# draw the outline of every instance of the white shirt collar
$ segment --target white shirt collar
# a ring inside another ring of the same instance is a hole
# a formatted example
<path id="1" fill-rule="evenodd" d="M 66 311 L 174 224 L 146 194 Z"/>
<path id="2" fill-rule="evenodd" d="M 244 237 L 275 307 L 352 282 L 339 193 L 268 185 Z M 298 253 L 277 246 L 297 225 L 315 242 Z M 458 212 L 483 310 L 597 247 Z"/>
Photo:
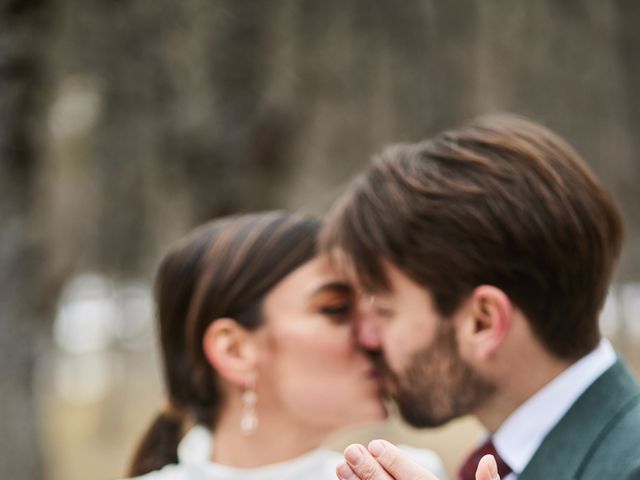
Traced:
<path id="1" fill-rule="evenodd" d="M 584 391 L 603 373 L 616 362 L 616 354 L 608 340 L 602 339 L 597 348 L 576 362 L 536 393 L 512 413 L 493 436 L 493 443 L 500 456 L 511 468 L 517 476 L 522 472 L 533 456 L 545 437 L 566 413 Z"/>
<path id="2" fill-rule="evenodd" d="M 228 479 L 261 480 L 271 480 L 275 478 L 286 480 L 301 478 L 326 478 L 332 478 L 341 455 L 324 448 L 315 449 L 294 459 L 261 467 L 245 469 L 232 467 L 212 462 L 211 457 L 214 444 L 214 437 L 209 429 L 199 424 L 191 428 L 185 435 L 178 446 L 178 462 L 191 472 L 190 478 L 224 480 Z"/>

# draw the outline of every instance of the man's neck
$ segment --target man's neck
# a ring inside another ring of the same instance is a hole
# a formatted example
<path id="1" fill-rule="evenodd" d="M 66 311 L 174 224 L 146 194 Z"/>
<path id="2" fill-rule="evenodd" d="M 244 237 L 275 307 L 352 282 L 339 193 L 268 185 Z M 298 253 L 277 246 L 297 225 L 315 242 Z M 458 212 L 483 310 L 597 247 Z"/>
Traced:
<path id="1" fill-rule="evenodd" d="M 521 358 L 513 361 L 507 375 L 503 375 L 499 382 L 496 393 L 486 402 L 473 413 L 490 433 L 495 432 L 510 415 L 520 406 L 563 372 L 571 366 L 572 362 L 555 357 L 546 353 L 540 354 L 529 352 L 530 356 L 523 352 Z"/>

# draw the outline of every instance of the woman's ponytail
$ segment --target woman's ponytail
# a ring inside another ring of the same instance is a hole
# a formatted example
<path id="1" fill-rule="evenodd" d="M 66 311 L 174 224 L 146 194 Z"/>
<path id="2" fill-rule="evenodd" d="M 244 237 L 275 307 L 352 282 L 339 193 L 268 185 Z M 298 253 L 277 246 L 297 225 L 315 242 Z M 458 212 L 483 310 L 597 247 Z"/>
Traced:
<path id="1" fill-rule="evenodd" d="M 134 454 L 127 474 L 131 477 L 139 476 L 161 468 L 168 464 L 174 464 L 178 462 L 177 453 L 177 447 L 183 432 L 184 414 L 177 410 L 170 407 L 159 413 L 147 430 L 137 447 Z"/>

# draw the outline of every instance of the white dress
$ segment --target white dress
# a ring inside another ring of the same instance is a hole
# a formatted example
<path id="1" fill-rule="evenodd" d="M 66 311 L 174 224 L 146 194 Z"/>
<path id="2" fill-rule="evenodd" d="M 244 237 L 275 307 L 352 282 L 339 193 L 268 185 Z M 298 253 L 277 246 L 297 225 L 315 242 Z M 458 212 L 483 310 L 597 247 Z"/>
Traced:
<path id="1" fill-rule="evenodd" d="M 161 469 L 136 478 L 135 480 L 336 480 L 335 468 L 344 460 L 341 454 L 325 448 L 319 448 L 288 461 L 273 464 L 262 467 L 246 469 L 235 468 L 211 462 L 210 457 L 213 447 L 213 437 L 208 429 L 202 426 L 195 426 L 187 432 L 178 447 L 178 464 L 167 465 Z M 436 475 L 438 479 L 446 480 L 446 476 L 438 456 L 433 451 L 401 446 L 414 460 Z"/>

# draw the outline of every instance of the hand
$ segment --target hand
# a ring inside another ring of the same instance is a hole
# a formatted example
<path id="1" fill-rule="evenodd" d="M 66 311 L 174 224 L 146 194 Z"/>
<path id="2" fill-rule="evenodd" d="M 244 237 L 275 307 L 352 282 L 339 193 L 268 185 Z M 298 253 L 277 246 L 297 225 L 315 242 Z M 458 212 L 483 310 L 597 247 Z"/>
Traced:
<path id="1" fill-rule="evenodd" d="M 480 460 L 476 472 L 476 480 L 500 480 L 500 476 L 498 475 L 497 464 L 494 457 L 491 455 L 484 455 Z"/>
<path id="2" fill-rule="evenodd" d="M 342 480 L 403 480 L 407 479 L 416 480 L 438 480 L 435 476 L 416 463 L 394 445 L 384 440 L 374 440 L 369 444 L 368 449 L 358 444 L 349 445 L 344 451 L 346 462 L 337 467 L 336 472 L 338 478 Z"/>
<path id="3" fill-rule="evenodd" d="M 336 471 L 337 477 L 342 480 L 438 480 L 433 474 L 416 463 L 394 445 L 384 440 L 374 440 L 369 445 L 367 450 L 363 445 L 355 444 L 348 446 L 345 450 L 345 456 L 346 462 L 337 467 Z M 480 460 L 476 474 L 476 480 L 500 480 L 497 471 L 497 466 L 494 458 L 490 455 L 486 455 Z"/>

